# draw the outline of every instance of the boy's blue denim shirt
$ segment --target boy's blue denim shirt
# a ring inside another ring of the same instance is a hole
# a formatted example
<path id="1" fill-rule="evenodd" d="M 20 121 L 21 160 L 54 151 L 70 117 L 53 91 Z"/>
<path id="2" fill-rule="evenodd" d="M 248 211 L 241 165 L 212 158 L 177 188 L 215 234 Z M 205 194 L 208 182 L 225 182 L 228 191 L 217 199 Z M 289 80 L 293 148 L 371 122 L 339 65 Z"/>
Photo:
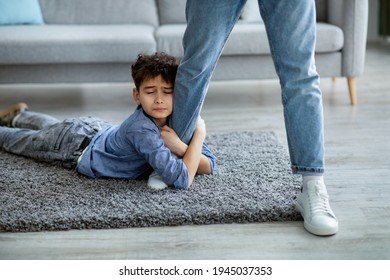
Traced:
<path id="1" fill-rule="evenodd" d="M 83 153 L 76 168 L 78 172 L 93 178 L 100 177 L 105 177 L 135 179 L 149 175 L 154 170 L 161 176 L 164 182 L 171 186 L 178 188 L 186 188 L 188 185 L 188 172 L 184 162 L 180 159 L 176 158 L 166 146 L 160 136 L 160 130 L 156 123 L 149 116 L 145 114 L 140 106 L 120 125 L 114 125 L 97 133 Z M 214 172 L 216 164 L 216 158 L 211 152 L 204 142 L 202 152 L 209 160 L 212 172 Z"/>

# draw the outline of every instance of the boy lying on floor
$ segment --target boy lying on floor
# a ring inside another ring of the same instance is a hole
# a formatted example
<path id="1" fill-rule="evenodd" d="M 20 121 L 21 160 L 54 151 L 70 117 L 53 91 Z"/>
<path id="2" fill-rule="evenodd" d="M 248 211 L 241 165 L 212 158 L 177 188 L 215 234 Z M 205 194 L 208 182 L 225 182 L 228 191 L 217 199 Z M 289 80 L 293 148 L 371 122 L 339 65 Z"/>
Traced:
<path id="1" fill-rule="evenodd" d="M 195 174 L 210 174 L 215 170 L 216 159 L 204 142 L 206 131 L 204 121 L 200 119 L 189 146 L 182 142 L 174 131 L 166 125 L 173 110 L 173 87 L 178 65 L 177 59 L 164 53 L 156 53 L 152 55 L 139 54 L 137 61 L 132 66 L 132 75 L 135 86 L 133 90 L 133 96 L 138 106 L 133 114 L 128 117 L 121 125 L 113 125 L 94 117 L 70 118 L 61 122 L 53 117 L 43 114 L 29 111 L 26 103 L 18 103 L 0 113 L 0 147 L 6 151 L 15 154 L 33 158 L 37 160 L 57 164 L 67 168 L 74 168 L 80 173 L 93 178 L 102 177 L 137 179 L 150 175 L 148 185 L 153 188 L 160 189 L 169 186 L 181 189 L 189 187 L 193 181 Z"/>

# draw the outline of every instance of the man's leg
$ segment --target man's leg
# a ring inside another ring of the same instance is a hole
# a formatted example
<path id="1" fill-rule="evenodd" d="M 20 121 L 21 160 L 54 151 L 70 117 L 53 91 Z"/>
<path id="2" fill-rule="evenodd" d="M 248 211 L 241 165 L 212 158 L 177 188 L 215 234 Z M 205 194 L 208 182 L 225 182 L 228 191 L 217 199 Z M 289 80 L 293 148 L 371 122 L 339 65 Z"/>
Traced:
<path id="1" fill-rule="evenodd" d="M 303 193 L 298 198 L 297 205 L 305 220 L 305 228 L 312 233 L 320 235 L 328 235 L 336 233 L 338 229 L 338 222 L 330 208 L 325 185 L 322 177 L 324 170 L 324 146 L 322 98 L 319 86 L 319 77 L 315 67 L 314 55 L 316 36 L 316 17 L 315 2 L 311 0 L 282 0 L 276 1 L 258 0 L 263 19 L 265 23 L 275 67 L 281 83 L 285 122 L 292 168 L 293 172 L 303 175 Z"/>
<path id="2" fill-rule="evenodd" d="M 186 11 L 187 27 L 183 39 L 184 54 L 178 69 L 175 81 L 174 98 L 174 109 L 170 124 L 182 141 L 188 144 L 192 137 L 203 103 L 208 87 L 210 79 L 227 39 L 238 18 L 246 0 L 187 0 L 186 7 Z M 167 186 L 156 172 L 153 172 L 148 181 L 148 186 L 155 189 L 163 189 Z"/>
<path id="3" fill-rule="evenodd" d="M 196 125 L 208 87 L 210 79 L 219 58 L 230 33 L 239 17 L 246 0 L 187 0 L 186 10 L 187 26 L 183 40 L 184 54 L 179 67 L 175 82 L 174 105 L 174 111 L 171 120 L 171 126 L 179 136 L 184 143 L 189 143 Z"/>

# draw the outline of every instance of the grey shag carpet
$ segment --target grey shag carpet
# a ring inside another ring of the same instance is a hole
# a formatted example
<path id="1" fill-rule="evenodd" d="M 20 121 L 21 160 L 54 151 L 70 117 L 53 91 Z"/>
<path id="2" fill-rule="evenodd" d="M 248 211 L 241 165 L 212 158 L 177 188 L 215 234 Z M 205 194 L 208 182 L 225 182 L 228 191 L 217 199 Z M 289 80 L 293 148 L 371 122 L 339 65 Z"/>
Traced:
<path id="1" fill-rule="evenodd" d="M 150 190 L 146 185 L 146 180 L 90 179 L 75 172 L 0 151 L 0 231 L 20 232 L 83 229 L 99 229 L 133 227 L 172 226 L 196 224 L 245 223 L 272 221 L 282 221 L 301 220 L 300 216 L 293 206 L 293 202 L 299 189 L 299 178 L 291 174 L 287 152 L 272 132 L 237 132 L 235 133 L 209 134 L 206 141 L 218 159 L 217 172 L 212 175 L 197 176 L 191 188 L 186 190 L 177 190 L 170 188 L 160 191 Z"/>

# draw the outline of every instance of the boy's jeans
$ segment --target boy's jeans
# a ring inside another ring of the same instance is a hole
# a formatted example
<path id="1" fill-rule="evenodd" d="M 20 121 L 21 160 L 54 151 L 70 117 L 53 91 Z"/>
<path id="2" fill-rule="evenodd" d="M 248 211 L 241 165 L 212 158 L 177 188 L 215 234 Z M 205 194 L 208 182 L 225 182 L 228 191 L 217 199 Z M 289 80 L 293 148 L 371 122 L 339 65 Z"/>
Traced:
<path id="1" fill-rule="evenodd" d="M 316 30 L 316 13 L 314 0 L 259 0 L 259 5 L 268 36 L 275 67 L 280 80 L 284 110 L 285 124 L 293 173 L 304 173 L 308 172 L 320 174 L 324 172 L 324 149 L 322 99 L 319 87 L 319 78 L 314 63 L 314 54 Z M 228 37 L 241 12 L 246 0 L 187 0 L 186 14 L 188 25 L 183 39 L 184 53 L 177 75 L 175 83 L 174 108 L 171 125 L 183 141 L 188 143 L 192 136 L 207 91 L 210 78 Z"/>
<path id="2" fill-rule="evenodd" d="M 8 152 L 36 159 L 37 160 L 59 165 L 68 168 L 75 168 L 77 164 L 77 160 L 83 151 L 97 132 L 110 124 L 95 118 L 89 117 L 67 119 L 61 122 L 53 117 L 43 114 L 26 111 L 20 114 L 15 121 L 14 127 L 0 127 L 0 147 Z"/>

